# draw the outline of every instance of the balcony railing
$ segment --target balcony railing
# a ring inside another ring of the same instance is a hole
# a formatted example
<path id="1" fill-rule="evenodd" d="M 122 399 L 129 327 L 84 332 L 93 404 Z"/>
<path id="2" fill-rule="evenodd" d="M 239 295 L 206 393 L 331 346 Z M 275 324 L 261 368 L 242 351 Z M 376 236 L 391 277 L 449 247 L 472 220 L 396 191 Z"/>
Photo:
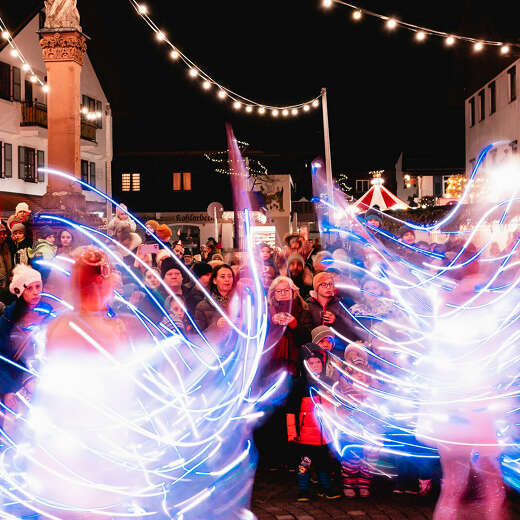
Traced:
<path id="1" fill-rule="evenodd" d="M 37 126 L 45 128 L 48 128 L 47 109 L 47 105 L 37 102 L 28 102 L 26 101 L 21 104 L 22 117 L 21 126 Z M 81 138 L 89 141 L 96 142 L 96 135 L 97 127 L 96 125 L 85 121 L 81 121 Z"/>
<path id="2" fill-rule="evenodd" d="M 21 126 L 39 126 L 47 129 L 47 106 L 44 104 L 36 102 L 22 102 L 21 107 L 22 113 L 22 117 Z"/>

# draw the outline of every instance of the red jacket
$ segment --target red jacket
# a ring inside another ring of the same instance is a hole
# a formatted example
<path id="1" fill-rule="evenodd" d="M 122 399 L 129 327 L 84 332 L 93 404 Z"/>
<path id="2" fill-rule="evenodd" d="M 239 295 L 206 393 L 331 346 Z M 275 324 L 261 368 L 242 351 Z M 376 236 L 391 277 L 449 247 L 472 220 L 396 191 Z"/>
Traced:
<path id="1" fill-rule="evenodd" d="M 325 403 L 317 394 L 312 397 L 302 397 L 300 408 L 298 428 L 295 422 L 296 414 L 287 414 L 287 422 L 288 438 L 289 442 L 294 441 L 300 444 L 315 445 L 319 446 L 328 444 L 331 440 L 326 436 L 326 432 L 322 424 L 315 414 L 315 402 L 323 405 Z"/>

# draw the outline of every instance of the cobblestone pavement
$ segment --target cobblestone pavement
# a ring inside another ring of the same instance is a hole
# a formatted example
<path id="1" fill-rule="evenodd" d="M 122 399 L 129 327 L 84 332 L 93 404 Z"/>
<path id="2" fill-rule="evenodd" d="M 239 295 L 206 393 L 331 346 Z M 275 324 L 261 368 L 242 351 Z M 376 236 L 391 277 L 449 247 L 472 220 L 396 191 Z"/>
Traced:
<path id="1" fill-rule="evenodd" d="M 253 497 L 252 509 L 259 520 L 323 520 L 327 519 L 344 520 L 431 520 L 438 492 L 434 492 L 430 497 L 421 497 L 414 495 L 395 495 L 391 493 L 391 488 L 386 484 L 379 485 L 370 499 L 349 499 L 343 498 L 333 501 L 316 497 L 312 501 L 305 503 L 296 502 L 297 493 L 294 473 L 280 471 L 276 472 L 259 471 L 257 475 Z M 485 520 L 485 516 L 478 508 L 478 503 L 472 504 L 468 503 L 463 517 L 457 520 Z M 516 495 L 510 497 L 509 503 L 510 509 L 510 519 L 520 519 L 520 501 Z"/>

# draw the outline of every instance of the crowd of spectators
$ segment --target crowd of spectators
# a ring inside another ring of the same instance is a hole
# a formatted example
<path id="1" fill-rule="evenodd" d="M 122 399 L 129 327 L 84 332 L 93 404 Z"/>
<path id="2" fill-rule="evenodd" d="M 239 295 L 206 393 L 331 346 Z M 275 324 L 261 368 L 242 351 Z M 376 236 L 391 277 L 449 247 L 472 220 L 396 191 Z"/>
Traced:
<path id="1" fill-rule="evenodd" d="M 311 472 L 316 471 L 321 493 L 328 498 L 370 497 L 373 472 L 379 454 L 373 450 L 354 447 L 346 451 L 338 462 L 332 455 L 329 436 L 313 413 L 316 398 L 310 399 L 309 386 L 314 378 L 335 384 L 346 401 L 361 401 L 369 397 L 348 376 L 354 366 L 361 370 L 366 384 L 377 387 L 377 367 L 367 353 L 371 349 L 381 359 L 393 355 L 369 333 L 380 319 L 401 319 L 387 286 L 366 274 L 375 263 L 370 251 L 352 243 L 340 243 L 322 250 L 318 241 L 296 234 L 287 234 L 282 248 L 265 243 L 258 244 L 258 269 L 266 292 L 269 326 L 262 377 L 268 378 L 284 369 L 291 381 L 287 397 L 256 435 L 262 463 L 272 468 L 296 470 L 300 501 L 310 500 Z M 114 299 L 112 312 L 125 311 L 120 301 L 128 302 L 167 333 L 195 334 L 194 327 L 208 335 L 225 335 L 237 314 L 237 301 L 250 276 L 243 253 L 223 253 L 217 241 L 211 238 L 197 252 L 187 249 L 173 237 L 170 227 L 152 220 L 145 222 L 147 232 L 142 232 L 123 210 L 119 209 L 104 230 L 116 241 L 112 245 L 132 274 L 123 269 L 116 270 L 116 293 L 121 297 Z M 41 292 L 45 291 L 64 297 L 53 277 L 51 266 L 58 266 L 72 258 L 78 239 L 72 228 L 57 229 L 35 224 L 28 203 L 21 202 L 6 224 L 0 224 L 0 334 L 3 355 L 21 363 L 33 357 L 34 346 L 29 340 L 31 327 L 51 318 L 50 305 L 42 301 Z M 457 243 L 435 244 L 417 242 L 413 230 L 405 227 L 392 239 L 375 235 L 375 240 L 390 241 L 394 251 L 412 263 L 430 253 L 443 253 L 428 258 L 432 266 L 449 262 L 459 248 Z M 431 465 L 418 467 L 406 461 L 396 459 L 395 492 L 429 494 L 434 470 Z M 0 389 L 5 401 L 25 383 L 4 369 Z M 376 213 L 367 216 L 368 229 L 380 228 L 383 222 Z M 339 373 L 332 363 L 335 357 L 346 361 L 347 375 Z M 150 292 L 144 290 L 135 280 L 141 280 Z M 154 240 L 151 233 L 159 237 L 163 245 Z M 190 278 L 180 264 L 192 273 Z M 204 291 L 192 279 L 198 279 Z"/>

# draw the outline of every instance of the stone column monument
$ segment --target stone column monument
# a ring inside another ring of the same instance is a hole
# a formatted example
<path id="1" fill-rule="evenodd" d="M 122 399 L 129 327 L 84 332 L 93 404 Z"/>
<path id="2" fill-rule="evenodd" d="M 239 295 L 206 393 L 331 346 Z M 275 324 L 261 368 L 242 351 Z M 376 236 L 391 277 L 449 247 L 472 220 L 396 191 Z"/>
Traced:
<path id="1" fill-rule="evenodd" d="M 81 100 L 80 79 L 86 47 L 87 38 L 81 31 L 79 12 L 76 6 L 76 0 L 45 0 L 45 9 L 46 19 L 44 28 L 40 31 L 42 52 L 47 71 L 47 82 L 49 89 L 47 101 L 48 109 L 48 166 L 80 178 L 81 159 L 80 150 L 81 126 L 80 111 Z M 57 176 L 49 175 L 47 191 L 42 203 L 45 208 L 62 212 L 73 218 L 86 211 L 85 199 L 79 186 Z"/>

